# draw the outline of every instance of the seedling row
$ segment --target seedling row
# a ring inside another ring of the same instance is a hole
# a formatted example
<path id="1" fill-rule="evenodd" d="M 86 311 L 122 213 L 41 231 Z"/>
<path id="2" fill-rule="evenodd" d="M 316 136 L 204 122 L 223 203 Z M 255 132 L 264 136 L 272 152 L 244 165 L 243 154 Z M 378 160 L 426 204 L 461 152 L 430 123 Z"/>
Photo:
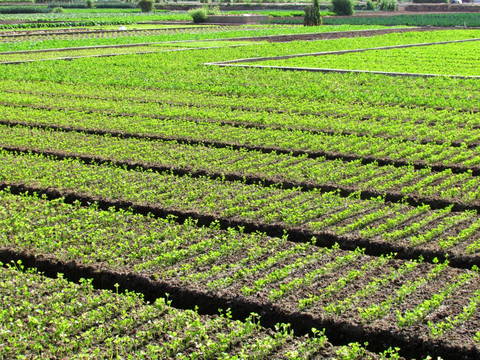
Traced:
<path id="1" fill-rule="evenodd" d="M 59 93 L 44 93 L 37 90 L 17 92 L 6 90 L 0 98 L 3 111 L 8 111 L 5 106 L 38 108 L 41 103 L 41 108 L 66 111 L 88 111 L 102 114 L 152 117 L 159 119 L 184 119 L 207 122 L 228 123 L 233 125 L 282 130 L 287 129 L 307 131 L 317 134 L 333 135 L 338 134 L 374 137 L 389 140 L 396 139 L 404 141 L 453 145 L 458 147 L 464 144 L 471 148 L 478 146 L 480 142 L 478 133 L 472 132 L 472 128 L 478 128 L 477 114 L 473 113 L 469 114 L 444 111 L 398 108 L 400 107 L 365 107 L 365 105 L 350 105 L 346 103 L 330 102 L 317 109 L 314 114 L 297 114 L 273 112 L 259 108 L 246 109 L 232 103 L 227 106 L 206 106 L 167 102 L 136 100 L 117 99 L 70 96 Z"/>
<path id="2" fill-rule="evenodd" d="M 206 50 L 195 52 L 195 61 L 192 65 L 192 52 L 181 52 L 162 54 L 163 63 L 162 67 L 156 67 L 151 64 L 158 60 L 158 55 L 147 55 L 136 57 L 134 62 L 130 57 L 115 57 L 115 59 L 85 59 L 69 63 L 60 62 L 56 64 L 54 72 L 51 64 L 36 63 L 27 65 L 29 72 L 22 66 L 5 66 L 2 75 L 3 79 L 38 81 L 61 83 L 73 80 L 71 71 L 76 74 L 73 79 L 80 85 L 116 87 L 123 92 L 128 89 L 183 91 L 200 94 L 210 94 L 231 99 L 237 103 L 235 97 L 255 98 L 272 103 L 272 99 L 279 99 L 282 109 L 290 102 L 288 108 L 292 108 L 292 102 L 299 102 L 300 108 L 316 108 L 325 102 L 359 103 L 385 106 L 416 107 L 438 108 L 463 113 L 478 110 L 477 103 L 471 101 L 468 94 L 478 89 L 477 82 L 470 80 L 437 79 L 433 80 L 416 78 L 395 79 L 368 75 L 347 77 L 336 74 L 302 74 L 294 72 L 264 71 L 247 71 L 240 69 L 221 69 L 203 66 L 205 62 L 219 61 L 230 58 L 253 57 L 263 48 L 273 47 L 267 54 L 274 55 L 278 54 L 274 48 L 283 44 L 272 44 L 262 46 Z M 146 80 L 131 75 L 133 70 L 151 73 L 153 79 L 162 79 L 162 81 Z M 303 83 L 302 87 L 293 92 L 287 88 L 287 84 Z M 167 75 L 173 72 L 182 76 L 183 81 L 179 83 Z M 81 70 L 87 67 L 93 72 L 87 76 L 83 76 Z M 115 64 L 115 76 L 105 69 Z M 290 51 L 298 54 L 299 41 Z M 216 81 L 220 75 L 226 82 Z M 276 86 L 261 86 L 266 82 Z M 399 93 L 398 86 L 405 90 Z M 192 66 L 196 69 L 192 75 Z M 305 105 L 314 101 L 314 105 Z"/>
<path id="3" fill-rule="evenodd" d="M 468 171 L 454 175 L 450 169 L 439 172 L 434 172 L 427 168 L 417 170 L 412 166 L 380 166 L 374 163 L 362 164 L 361 160 L 347 162 L 340 159 L 330 160 L 320 157 L 314 159 L 306 156 L 296 156 L 281 154 L 197 145 L 180 144 L 175 141 L 154 141 L 146 139 L 124 139 L 110 136 L 90 135 L 82 133 L 45 130 L 20 126 L 0 126 L 0 141 L 5 149 L 34 152 L 72 158 L 81 157 L 88 162 L 109 162 L 159 171 L 172 170 L 178 174 L 185 173 L 197 176 L 203 174 L 212 177 L 226 177 L 230 180 L 247 180 L 251 182 L 267 182 L 285 187 L 301 187 L 307 190 L 340 190 L 347 194 L 361 191 L 379 195 L 386 194 L 392 201 L 395 197 L 400 201 L 405 197 L 415 198 L 417 202 L 429 203 L 438 207 L 437 202 L 440 198 L 446 204 L 456 205 L 456 209 L 464 207 L 477 208 L 480 204 L 480 179 Z"/>
<path id="4" fill-rule="evenodd" d="M 84 131 L 100 134 L 123 135 L 141 138 L 172 140 L 210 144 L 219 147 L 227 147 L 231 146 L 267 152 L 275 151 L 283 153 L 308 156 L 313 158 L 326 156 L 331 159 L 340 158 L 363 160 L 367 162 L 377 161 L 384 164 L 401 165 L 414 164 L 419 167 L 435 166 L 438 170 L 449 169 L 455 172 L 466 172 L 470 170 L 477 173 L 480 160 L 475 149 L 467 149 L 463 147 L 427 143 L 423 144 L 395 139 L 373 138 L 365 136 L 317 133 L 308 131 L 259 128 L 248 128 L 204 120 L 198 121 L 191 119 L 187 121 L 180 118 L 167 118 L 161 115 L 156 118 L 145 116 L 112 116 L 103 112 L 85 113 L 64 109 L 46 109 L 33 104 L 26 107 L 20 106 L 0 106 L 3 124 L 16 124 Z M 184 107 L 185 111 L 190 111 L 190 107 Z M 147 108 L 147 104 L 142 104 L 143 108 Z"/>
<path id="5" fill-rule="evenodd" d="M 176 176 L 168 172 L 162 173 L 138 170 L 126 170 L 121 167 L 87 165 L 75 160 L 54 160 L 38 155 L 18 155 L 2 152 L 1 157 L 2 166 L 0 178 L 4 185 L 21 185 L 28 189 L 41 191 L 54 190 L 66 195 L 75 195 L 76 199 L 103 200 L 113 205 L 117 203 L 124 207 L 135 206 L 159 214 L 177 213 L 185 217 L 194 216 L 204 220 L 215 219 L 240 225 L 254 226 L 279 235 L 286 230 L 302 234 L 301 241 L 308 241 L 308 237 L 317 236 L 323 244 L 331 244 L 338 241 L 348 248 L 354 248 L 358 243 L 365 244 L 373 253 L 386 248 L 401 252 L 404 256 L 414 249 L 420 249 L 418 253 L 430 258 L 435 254 L 442 257 L 448 252 L 459 265 L 463 260 L 470 264 L 477 261 L 474 255 L 480 247 L 478 228 L 479 219 L 474 211 L 451 212 L 452 206 L 432 211 L 431 206 L 411 206 L 400 203 L 387 203 L 381 197 L 362 201 L 355 193 L 346 198 L 336 192 L 304 191 L 244 183 L 240 181 L 232 182 L 220 179 L 213 180 L 207 177 Z"/>

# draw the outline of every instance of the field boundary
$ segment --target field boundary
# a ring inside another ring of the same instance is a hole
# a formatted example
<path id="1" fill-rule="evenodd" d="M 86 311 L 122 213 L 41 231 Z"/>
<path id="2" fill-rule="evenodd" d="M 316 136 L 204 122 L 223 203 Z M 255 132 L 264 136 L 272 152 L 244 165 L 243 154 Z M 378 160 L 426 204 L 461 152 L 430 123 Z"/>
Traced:
<path id="1" fill-rule="evenodd" d="M 378 34 L 419 31 L 433 30 L 414 27 L 414 28 L 377 29 L 369 30 L 338 31 L 317 33 L 296 34 L 272 35 L 257 37 L 243 37 L 231 38 L 211 39 L 189 40 L 166 41 L 156 42 L 125 44 L 101 45 L 96 45 L 76 47 L 26 50 L 5 52 L 0 52 L 0 55 L 36 53 L 39 52 L 55 52 L 75 50 L 82 50 L 104 48 L 116 48 L 142 46 L 146 46 L 162 44 L 178 43 L 199 42 L 232 41 L 264 41 L 258 39 L 260 38 L 266 40 L 270 39 L 283 38 L 294 36 L 300 37 L 321 36 L 333 35 L 336 37 L 352 37 L 351 35 L 373 36 Z M 55 35 L 63 35 L 59 33 Z M 70 32 L 65 33 L 70 35 Z"/>
<path id="2" fill-rule="evenodd" d="M 258 38 L 267 39 L 271 39 L 295 36 L 302 37 L 319 36 L 334 35 L 337 37 L 352 37 L 348 35 L 355 35 L 372 36 L 377 34 L 419 31 L 434 30 L 436 29 L 432 29 L 415 27 L 411 28 L 379 29 L 369 30 L 339 31 L 319 33 L 296 34 L 272 35 L 257 37 L 224 38 L 220 39 L 187 40 L 169 41 L 142 43 L 126 44 L 98 45 L 75 47 L 61 48 L 41 49 L 14 51 L 4 52 L 0 52 L 0 55 L 23 54 L 45 52 L 56 52 L 76 50 L 81 50 L 105 48 L 117 48 L 143 46 L 148 46 L 152 45 L 176 43 L 200 42 L 229 41 L 262 41 Z M 67 32 L 68 35 L 71 32 Z M 56 34 L 61 35 L 62 33 Z"/>

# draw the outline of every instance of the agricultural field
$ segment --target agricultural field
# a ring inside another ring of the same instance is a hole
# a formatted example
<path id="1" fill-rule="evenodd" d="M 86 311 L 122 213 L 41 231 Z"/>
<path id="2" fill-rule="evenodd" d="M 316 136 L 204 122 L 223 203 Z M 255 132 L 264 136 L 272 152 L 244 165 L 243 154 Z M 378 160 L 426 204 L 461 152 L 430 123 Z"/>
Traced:
<path id="1" fill-rule="evenodd" d="M 307 28 L 284 25 L 141 29 L 137 31 L 7 31 L 0 33 L 0 283 L 0 353 L 7 358 L 317 359 L 471 359 L 480 357 L 480 120 L 480 97 L 478 49 L 480 30 L 399 28 L 344 25 Z M 297 71 L 302 67 L 367 71 L 359 73 Z M 391 76 L 370 72 L 379 71 L 442 76 Z"/>

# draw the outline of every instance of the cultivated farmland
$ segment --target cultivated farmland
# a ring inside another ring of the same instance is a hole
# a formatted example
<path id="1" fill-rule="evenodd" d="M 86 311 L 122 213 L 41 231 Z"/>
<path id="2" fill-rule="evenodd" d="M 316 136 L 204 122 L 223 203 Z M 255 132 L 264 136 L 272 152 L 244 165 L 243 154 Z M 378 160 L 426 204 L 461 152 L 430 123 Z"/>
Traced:
<path id="1" fill-rule="evenodd" d="M 257 25 L 241 27 L 169 28 L 127 33 L 49 32 L 2 37 L 0 51 L 0 250 L 1 271 L 0 352 L 6 358 L 175 358 L 184 359 L 319 358 L 357 359 L 441 357 L 447 359 L 471 359 L 480 357 L 480 152 L 480 98 L 478 46 L 480 30 L 391 29 L 383 35 L 379 26 L 326 26 L 314 30 L 290 26 Z M 334 32 L 331 39 L 302 42 L 301 37 L 324 37 Z M 338 34 L 343 31 L 351 32 L 347 39 Z"/>

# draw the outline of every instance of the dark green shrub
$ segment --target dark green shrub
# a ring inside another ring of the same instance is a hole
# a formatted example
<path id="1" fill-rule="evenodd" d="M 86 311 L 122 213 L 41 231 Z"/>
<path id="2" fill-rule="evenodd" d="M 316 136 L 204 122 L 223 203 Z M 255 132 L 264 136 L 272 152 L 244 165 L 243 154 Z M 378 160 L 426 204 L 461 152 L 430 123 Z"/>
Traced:
<path id="1" fill-rule="evenodd" d="M 353 15 L 355 3 L 354 0 L 332 0 L 333 12 L 337 15 Z"/>
<path id="2" fill-rule="evenodd" d="M 56 7 L 52 9 L 52 13 L 64 13 L 64 9 L 61 7 Z"/>
<path id="3" fill-rule="evenodd" d="M 445 3 L 449 3 L 449 0 L 412 0 L 412 3 L 417 4 L 434 4 Z"/>
<path id="4" fill-rule="evenodd" d="M 154 1 L 152 0 L 140 0 L 137 4 L 140 8 L 142 12 L 150 12 L 154 10 Z"/>
<path id="5" fill-rule="evenodd" d="M 60 2 L 56 2 L 54 3 L 50 3 L 48 6 L 51 8 L 61 7 L 64 9 L 82 9 L 86 8 L 86 3 L 72 3 Z"/>
<path id="6" fill-rule="evenodd" d="M 396 11 L 397 9 L 397 5 L 396 0 L 380 0 L 379 5 L 379 10 L 388 11 Z"/>
<path id="7" fill-rule="evenodd" d="M 306 7 L 305 9 L 304 26 L 317 26 L 322 25 L 322 18 L 320 12 L 319 0 L 313 0 L 313 4 Z"/>
<path id="8" fill-rule="evenodd" d="M 198 23 L 205 22 L 207 19 L 207 12 L 205 9 L 201 8 L 202 9 L 197 9 L 191 10 L 188 12 L 189 14 L 192 18 L 194 23 Z"/>
<path id="9" fill-rule="evenodd" d="M 376 7 L 373 1 L 369 0 L 367 0 L 366 5 L 366 10 L 375 10 L 376 8 Z"/>
<path id="10" fill-rule="evenodd" d="M 94 8 L 95 6 L 95 4 L 93 0 L 86 0 L 86 4 L 85 2 L 86 8 Z"/>

